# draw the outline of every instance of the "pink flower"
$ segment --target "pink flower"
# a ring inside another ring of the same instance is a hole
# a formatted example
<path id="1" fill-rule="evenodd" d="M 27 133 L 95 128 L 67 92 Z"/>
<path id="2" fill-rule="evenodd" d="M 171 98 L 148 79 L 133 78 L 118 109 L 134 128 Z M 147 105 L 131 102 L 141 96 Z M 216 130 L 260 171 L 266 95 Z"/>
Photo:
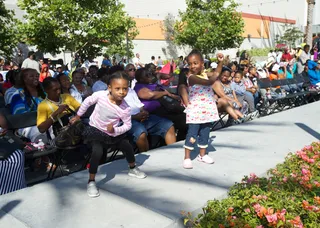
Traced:
<path id="1" fill-rule="evenodd" d="M 255 227 L 257 228 L 265 228 L 261 225 L 257 226 Z"/>
<path id="2" fill-rule="evenodd" d="M 316 161 L 313 159 L 309 159 L 309 163 L 314 163 Z"/>
<path id="3" fill-rule="evenodd" d="M 269 223 L 273 223 L 277 222 L 278 219 L 276 214 L 271 214 L 273 215 L 265 215 L 265 216 L 267 219 Z"/>
<path id="4" fill-rule="evenodd" d="M 314 148 L 310 145 L 308 146 L 306 146 L 302 149 L 307 150 L 312 150 Z"/>
<path id="5" fill-rule="evenodd" d="M 251 212 L 250 208 L 248 208 L 244 209 L 245 212 L 250 213 Z"/>
<path id="6" fill-rule="evenodd" d="M 286 183 L 288 179 L 286 176 L 283 178 L 283 182 L 285 182 Z"/>
<path id="7" fill-rule="evenodd" d="M 261 207 L 261 205 L 259 204 L 254 204 L 253 206 L 254 208 L 256 213 L 258 213 L 260 211 Z"/>
<path id="8" fill-rule="evenodd" d="M 309 171 L 303 168 L 302 171 L 303 176 L 304 175 L 308 175 Z"/>

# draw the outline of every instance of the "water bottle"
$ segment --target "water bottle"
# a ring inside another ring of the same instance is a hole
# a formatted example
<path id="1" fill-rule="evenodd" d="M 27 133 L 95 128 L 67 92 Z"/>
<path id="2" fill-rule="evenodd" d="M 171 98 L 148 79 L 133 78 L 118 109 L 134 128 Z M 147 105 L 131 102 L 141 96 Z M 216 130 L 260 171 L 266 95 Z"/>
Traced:
<path id="1" fill-rule="evenodd" d="M 38 150 L 43 150 L 45 145 L 42 140 L 43 139 L 39 139 L 38 144 L 37 143 Z"/>
<path id="2" fill-rule="evenodd" d="M 268 99 L 272 99 L 271 92 L 269 91 L 271 90 L 267 91 L 266 95 Z"/>

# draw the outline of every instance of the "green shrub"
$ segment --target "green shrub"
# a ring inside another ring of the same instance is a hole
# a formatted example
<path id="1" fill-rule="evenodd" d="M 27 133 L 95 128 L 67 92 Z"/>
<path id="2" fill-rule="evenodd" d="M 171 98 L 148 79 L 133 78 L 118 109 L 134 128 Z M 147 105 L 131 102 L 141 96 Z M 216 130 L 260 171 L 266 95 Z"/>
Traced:
<path id="1" fill-rule="evenodd" d="M 255 49 L 247 50 L 248 55 L 251 56 L 267 56 L 270 50 L 273 50 L 270 48 L 257 48 Z"/>
<path id="2" fill-rule="evenodd" d="M 271 169 L 268 173 L 268 177 L 258 177 L 254 174 L 245 177 L 241 182 L 234 185 L 230 190 L 226 199 L 209 201 L 207 205 L 203 210 L 203 214 L 198 215 L 196 218 L 191 218 L 191 214 L 186 215 L 185 223 L 191 223 L 196 227 L 212 227 L 225 228 L 229 227 L 244 228 L 259 228 L 276 227 L 287 228 L 291 227 L 304 228 L 316 228 L 320 227 L 320 147 L 320 143 L 314 143 L 293 154 L 291 152 L 286 158 L 284 163 L 277 165 L 275 169 Z"/>

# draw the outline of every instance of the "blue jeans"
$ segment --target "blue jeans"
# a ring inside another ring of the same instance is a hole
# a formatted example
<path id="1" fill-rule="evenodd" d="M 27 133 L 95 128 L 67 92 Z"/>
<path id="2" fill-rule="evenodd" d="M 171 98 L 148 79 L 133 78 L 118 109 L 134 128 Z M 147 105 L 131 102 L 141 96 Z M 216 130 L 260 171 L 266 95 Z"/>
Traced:
<path id="1" fill-rule="evenodd" d="M 173 126 L 173 122 L 167 119 L 154 115 L 150 115 L 148 119 L 142 122 L 139 122 L 135 120 L 132 120 L 132 128 L 127 132 L 128 136 L 133 138 L 133 142 L 136 143 L 136 142 L 139 138 L 141 134 L 145 133 L 146 135 L 150 134 L 151 135 L 157 135 L 163 137 L 161 138 L 165 138 L 165 136 L 170 128 L 171 127 Z"/>
<path id="2" fill-rule="evenodd" d="M 212 127 L 212 123 L 205 123 L 201 124 L 188 124 L 188 131 L 185 142 L 184 148 L 191 150 L 194 150 L 194 144 L 197 142 L 198 147 L 203 149 L 208 147 L 208 143 L 210 131 Z"/>

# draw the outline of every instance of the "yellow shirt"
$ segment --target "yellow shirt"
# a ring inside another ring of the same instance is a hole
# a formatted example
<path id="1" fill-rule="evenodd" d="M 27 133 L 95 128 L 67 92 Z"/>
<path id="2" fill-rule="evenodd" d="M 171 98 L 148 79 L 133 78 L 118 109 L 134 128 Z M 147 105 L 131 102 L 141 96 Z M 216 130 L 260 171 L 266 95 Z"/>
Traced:
<path id="1" fill-rule="evenodd" d="M 58 109 L 58 106 L 55 104 L 46 99 L 45 99 L 38 105 L 37 112 L 37 126 L 38 126 L 49 118 L 52 113 Z M 62 94 L 61 97 L 62 101 L 61 103 L 63 104 L 67 104 L 71 110 L 75 111 L 80 107 L 80 103 L 74 98 L 71 95 L 67 94 Z M 58 116 L 60 118 L 66 114 L 68 113 L 66 111 Z"/>
<path id="2" fill-rule="evenodd" d="M 199 75 L 195 75 L 198 77 L 204 79 L 208 79 L 208 77 L 206 73 L 207 72 L 203 72 Z"/>

